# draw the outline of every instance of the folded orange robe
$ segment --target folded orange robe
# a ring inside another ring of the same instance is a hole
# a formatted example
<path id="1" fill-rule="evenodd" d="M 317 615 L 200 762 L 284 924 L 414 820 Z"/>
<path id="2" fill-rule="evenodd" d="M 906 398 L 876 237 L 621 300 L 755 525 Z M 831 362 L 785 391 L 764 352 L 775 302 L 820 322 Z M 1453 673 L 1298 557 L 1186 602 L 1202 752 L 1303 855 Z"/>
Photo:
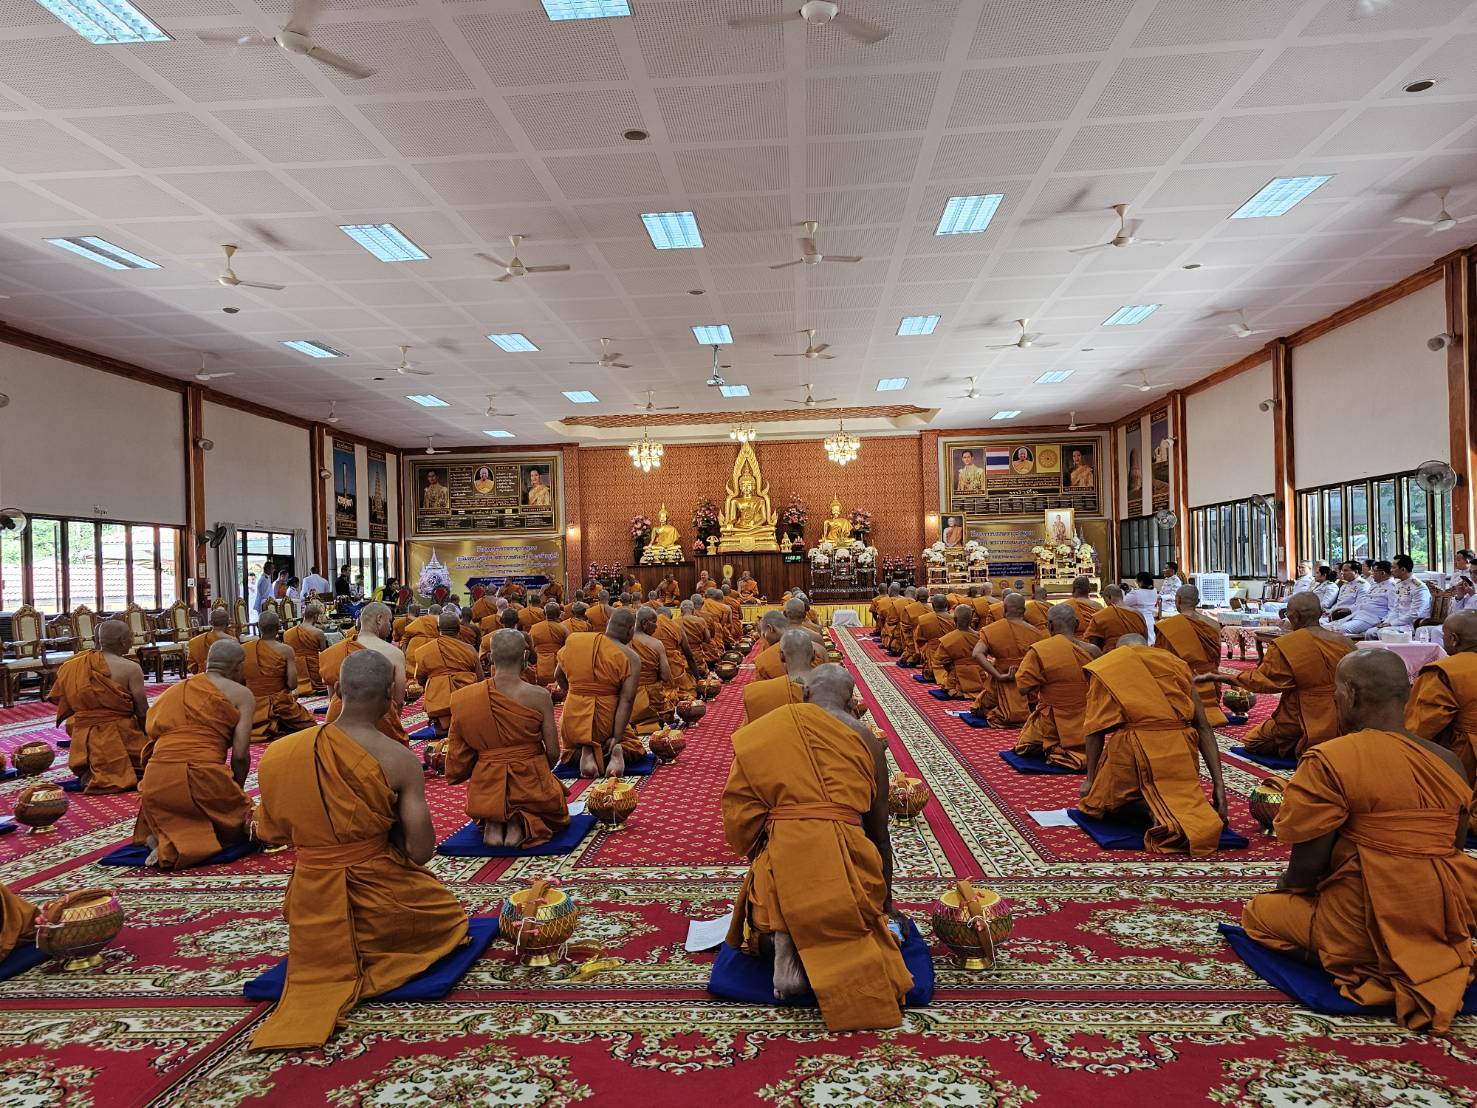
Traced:
<path id="1" fill-rule="evenodd" d="M 1468 650 L 1423 666 L 1415 681 L 1406 709 L 1405 722 L 1407 729 L 1455 752 L 1464 766 L 1469 784 L 1477 780 L 1477 654 Z"/>
<path id="2" fill-rule="evenodd" d="M 1071 606 L 1077 614 L 1078 620 L 1078 638 L 1083 637 L 1092 617 L 1104 606 L 1088 598 L 1070 597 L 1061 602 Z"/>
<path id="3" fill-rule="evenodd" d="M 183 870 L 246 838 L 252 804 L 235 780 L 226 761 L 240 712 L 206 675 L 197 675 L 169 687 L 149 709 L 146 725 L 149 741 L 145 751 L 145 770 L 139 786 L 140 806 L 132 841 L 141 845 L 152 835 L 157 841 L 160 867 Z"/>
<path id="4" fill-rule="evenodd" d="M 214 642 L 233 637 L 225 633 L 212 630 L 208 630 L 189 639 L 187 643 L 187 669 L 189 674 L 200 674 L 205 672 L 209 648 Z"/>
<path id="5" fill-rule="evenodd" d="M 499 691 L 491 678 L 453 693 L 446 766 L 448 784 L 467 782 L 466 811 L 470 819 L 499 823 L 520 822 L 524 832 L 523 847 L 541 846 L 570 823 L 565 789 L 551 771 L 542 738 L 542 716 Z"/>
<path id="6" fill-rule="evenodd" d="M 562 647 L 569 633 L 568 627 L 562 623 L 545 619 L 532 627 L 527 633 L 533 645 L 536 658 L 536 675 L 538 683 L 547 684 L 554 681 L 558 650 Z"/>
<path id="7" fill-rule="evenodd" d="M 138 723 L 132 694 L 112 678 L 104 654 L 92 649 L 69 660 L 59 668 L 48 699 L 57 706 L 56 725 L 65 724 L 71 739 L 68 762 L 73 775 L 91 774 L 84 792 L 94 794 L 127 791 L 136 787 L 147 737 Z"/>
<path id="8" fill-rule="evenodd" d="M 357 642 L 344 640 L 331 646 L 320 654 L 320 668 L 323 679 L 330 687 L 337 684 L 343 662 L 354 652 L 368 648 Z M 385 713 L 377 722 L 377 729 L 383 734 L 409 746 L 409 739 L 402 722 L 401 713 L 402 706 L 392 702 Z M 342 700 L 336 694 L 331 698 L 324 722 L 332 723 L 342 712 Z"/>
<path id="9" fill-rule="evenodd" d="M 1079 636 L 1087 641 L 1098 641 L 1105 655 L 1116 647 L 1119 638 L 1129 634 L 1133 634 L 1147 637 L 1147 625 L 1143 616 L 1137 611 L 1119 606 L 1109 605 L 1095 612 L 1086 627 L 1079 632 Z"/>
<path id="10" fill-rule="evenodd" d="M 1087 664 L 1088 680 L 1085 733 L 1110 731 L 1091 788 L 1077 805 L 1084 814 L 1101 820 L 1142 799 L 1155 821 L 1145 835 L 1145 850 L 1156 854 L 1187 850 L 1195 858 L 1215 853 L 1224 824 L 1206 797 L 1199 775 L 1198 735 L 1193 725 L 1195 695 L 1188 665 L 1168 653 L 1146 645 L 1122 647 Z"/>
<path id="11" fill-rule="evenodd" d="M 35 919 L 38 907 L 11 891 L 5 884 L 0 884 L 0 960 L 4 959 L 19 946 L 33 942 L 35 937 Z"/>
<path id="12" fill-rule="evenodd" d="M 477 682 L 477 652 L 472 646 L 450 636 L 442 636 L 422 644 L 416 655 L 415 674 L 416 681 L 424 686 L 424 710 L 430 719 L 443 722 L 450 716 L 452 696 L 455 692 Z"/>
<path id="13" fill-rule="evenodd" d="M 686 657 L 682 651 L 683 630 L 677 619 L 659 614 L 654 635 L 665 646 L 671 681 L 671 687 L 674 700 L 694 695 L 695 685 Z"/>
<path id="14" fill-rule="evenodd" d="M 322 1046 L 345 1022 L 345 1015 L 362 999 L 395 989 L 465 942 L 468 917 L 454 895 L 427 869 L 409 860 L 388 838 L 397 824 L 397 799 L 375 757 L 333 725 L 296 733 L 270 746 L 257 769 L 262 790 L 256 826 L 261 839 L 296 847 L 295 863 L 283 906 L 289 929 L 287 976 L 281 1000 L 252 1038 L 250 1049 L 309 1049 Z"/>
<path id="15" fill-rule="evenodd" d="M 252 732 L 253 742 L 271 740 L 277 736 L 317 725 L 317 719 L 296 701 L 295 691 L 283 687 L 287 665 L 287 656 L 275 650 L 261 639 L 251 639 L 242 643 L 245 659 L 243 680 L 257 700 Z"/>
<path id="16" fill-rule="evenodd" d="M 1083 668 L 1093 657 L 1065 636 L 1052 635 L 1028 647 L 1017 669 L 1015 685 L 1031 706 L 1013 753 L 1024 756 L 1042 756 L 1050 764 L 1078 772 L 1085 769 L 1086 757 L 1084 721 L 1086 704 L 1087 678 Z"/>
<path id="17" fill-rule="evenodd" d="M 994 667 L 1003 674 L 1019 664 L 1029 646 L 1045 636 L 1038 629 L 1004 618 L 990 622 L 980 634 Z M 1020 727 L 1028 714 L 1027 705 L 1014 681 L 989 678 L 977 696 L 972 710 L 976 715 L 984 714 L 992 727 Z"/>
<path id="18" fill-rule="evenodd" d="M 423 641 L 440 637 L 439 616 L 423 615 L 412 619 L 406 626 L 399 644 L 409 664 L 413 653 Z"/>
<path id="19" fill-rule="evenodd" d="M 834 1031 L 894 1027 L 902 1023 L 902 1000 L 912 983 L 897 944 L 886 927 L 886 891 L 879 852 L 863 830 L 860 819 L 872 806 L 876 781 L 872 755 L 855 731 L 815 704 L 786 705 L 733 733 L 734 756 L 722 801 L 725 838 L 735 854 L 753 857 L 735 906 L 727 943 L 753 952 L 760 934 L 785 931 L 793 940 L 827 1027 Z"/>
<path id="20" fill-rule="evenodd" d="M 285 630 L 282 640 L 295 651 L 298 676 L 296 694 L 300 696 L 322 691 L 325 687 L 321 677 L 319 665 L 320 647 L 312 628 L 301 624 Z"/>
<path id="21" fill-rule="evenodd" d="M 962 698 L 975 698 L 984 687 L 983 672 L 973 660 L 973 650 L 979 640 L 980 634 L 974 631 L 961 631 L 956 628 L 938 639 L 937 654 L 944 677 L 942 685 L 951 696 Z"/>
<path id="22" fill-rule="evenodd" d="M 560 717 L 560 741 L 564 761 L 577 765 L 583 747 L 593 748 L 598 774 L 604 774 L 606 745 L 611 738 L 622 684 L 629 672 L 630 660 L 620 646 L 601 633 L 589 632 L 571 635 L 559 652 L 558 660 L 570 684 Z M 620 740 L 627 759 L 640 758 L 645 752 L 645 747 L 629 725 Z"/>
<path id="23" fill-rule="evenodd" d="M 743 695 L 745 722 L 752 723 L 767 714 L 785 705 L 803 703 L 803 686 L 793 681 L 786 673 L 776 678 L 750 681 L 744 688 Z"/>
<path id="24" fill-rule="evenodd" d="M 1271 716 L 1246 735 L 1242 743 L 1248 751 L 1288 758 L 1300 756 L 1308 748 L 1341 732 L 1333 695 L 1334 672 L 1339 661 L 1354 649 L 1342 636 L 1316 634 L 1306 627 L 1280 636 L 1266 646 L 1263 660 L 1254 670 L 1238 673 L 1235 685 L 1259 693 L 1281 693 L 1281 697 Z"/>
<path id="25" fill-rule="evenodd" d="M 1460 817 L 1472 801 L 1468 783 L 1436 754 L 1399 732 L 1368 729 L 1322 742 L 1304 753 L 1288 786 L 1274 829 L 1281 841 L 1300 844 L 1337 831 L 1328 872 L 1315 889 L 1268 892 L 1255 897 L 1244 907 L 1242 923 L 1250 937 L 1274 949 L 1316 957 L 1346 998 L 1363 1005 L 1394 1005 L 1397 1022 L 1414 1030 L 1446 1032 L 1474 975 L 1473 927 L 1477 919 L 1477 860 L 1463 853 L 1455 841 Z"/>
<path id="26" fill-rule="evenodd" d="M 1025 621 L 1039 630 L 1045 630 L 1047 626 L 1047 617 L 1051 604 L 1033 599 L 1026 602 L 1024 616 Z"/>
<path id="27" fill-rule="evenodd" d="M 653 731 L 658 728 L 662 717 L 672 710 L 672 701 L 667 686 L 660 678 L 659 655 L 655 649 L 634 636 L 631 645 L 641 660 L 638 684 L 631 715 L 631 725 Z"/>
<path id="28" fill-rule="evenodd" d="M 1185 662 L 1196 676 L 1218 672 L 1222 645 L 1219 627 L 1199 618 L 1177 614 L 1157 621 L 1155 625 L 1156 638 L 1153 645 L 1171 653 Z M 1227 720 L 1219 702 L 1219 690 L 1215 684 L 1196 685 L 1207 722 L 1213 727 L 1226 726 Z"/>
<path id="29" fill-rule="evenodd" d="M 943 667 L 940 665 L 937 653 L 937 642 L 954 627 L 952 619 L 944 619 L 931 609 L 915 620 L 915 646 L 925 673 L 932 677 L 936 683 L 942 685 L 944 681 Z"/>

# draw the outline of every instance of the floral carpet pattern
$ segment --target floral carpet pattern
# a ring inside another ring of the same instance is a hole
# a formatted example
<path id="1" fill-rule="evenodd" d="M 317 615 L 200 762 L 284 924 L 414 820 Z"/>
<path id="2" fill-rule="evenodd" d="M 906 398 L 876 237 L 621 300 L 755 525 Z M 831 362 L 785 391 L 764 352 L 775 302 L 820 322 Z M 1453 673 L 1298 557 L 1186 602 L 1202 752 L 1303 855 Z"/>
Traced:
<path id="1" fill-rule="evenodd" d="M 1013 928 L 992 971 L 965 971 L 936 944 L 937 997 L 893 1031 L 831 1034 L 812 1010 L 717 1003 L 704 990 L 713 956 L 684 951 L 688 920 L 716 918 L 731 906 L 743 868 L 723 840 L 719 805 L 749 666 L 710 705 L 679 760 L 635 781 L 641 803 L 622 832 L 592 834 L 570 856 L 514 859 L 435 858 L 431 865 L 474 914 L 496 914 L 504 896 L 541 876 L 556 876 L 580 901 L 580 960 L 597 951 L 619 964 L 590 976 L 568 961 L 547 969 L 519 966 L 507 943 L 497 942 L 444 1001 L 362 1005 L 323 1051 L 259 1055 L 245 1049 L 268 1006 L 243 1000 L 240 986 L 286 952 L 281 902 L 293 859 L 290 851 L 174 874 L 96 867 L 95 859 L 130 837 L 137 798 L 76 796 L 55 834 L 0 836 L 0 879 L 37 903 L 80 887 L 116 887 L 128 917 L 97 969 L 67 974 L 47 965 L 0 983 L 0 1104 L 77 1106 L 304 1104 L 343 1106 L 520 1105 L 1001 1106 L 1188 1104 L 1431 1107 L 1477 1103 L 1477 1020 L 1460 1018 L 1447 1036 L 1415 1036 L 1383 1018 L 1322 1016 L 1299 1008 L 1248 971 L 1216 937 L 1216 923 L 1237 919 L 1243 900 L 1272 883 L 1287 853 L 1247 816 L 1244 795 L 1266 772 L 1234 757 L 1225 761 L 1233 825 L 1252 846 L 1201 860 L 1099 850 L 1076 828 L 1039 827 L 1028 813 L 1073 804 L 1080 778 L 1018 775 L 998 757 L 1015 732 L 969 729 L 954 714 L 966 705 L 937 700 L 861 631 L 844 634 L 841 645 L 897 767 L 926 780 L 934 795 L 918 821 L 893 827 L 896 897 L 928 937 L 927 907 L 959 875 L 998 889 L 1013 905 Z M 45 706 L 29 701 L 0 714 L 0 749 L 60 737 Z M 462 789 L 428 776 L 432 815 L 443 838 L 465 823 Z M 0 815 L 6 812 L 30 778 L 0 782 Z M 47 779 L 69 776 L 61 756 Z M 1224 751 L 1246 728 L 1223 731 Z M 1273 706 L 1263 697 L 1252 722 Z"/>

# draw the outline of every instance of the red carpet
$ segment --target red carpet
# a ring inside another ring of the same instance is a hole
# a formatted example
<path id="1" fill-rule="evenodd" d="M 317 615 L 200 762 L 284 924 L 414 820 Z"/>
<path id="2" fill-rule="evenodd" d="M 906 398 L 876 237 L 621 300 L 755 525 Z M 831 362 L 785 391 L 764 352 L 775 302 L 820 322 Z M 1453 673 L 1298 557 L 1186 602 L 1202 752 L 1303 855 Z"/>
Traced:
<path id="1" fill-rule="evenodd" d="M 929 935 L 925 909 L 955 874 L 981 878 L 1015 904 L 1015 928 L 994 971 L 967 973 L 936 947 L 940 992 L 931 1008 L 910 1012 L 902 1030 L 873 1034 L 831 1035 L 812 1011 L 719 1005 L 703 991 L 711 958 L 682 951 L 688 918 L 713 918 L 730 906 L 742 868 L 723 841 L 718 807 L 749 669 L 721 693 L 678 762 L 638 781 L 640 805 L 622 833 L 594 836 L 569 858 L 498 860 L 436 858 L 431 865 L 474 912 L 495 911 L 503 895 L 537 876 L 556 874 L 584 905 L 576 941 L 598 944 L 624 964 L 586 981 L 571 980 L 572 968 L 524 969 L 499 942 L 445 1002 L 361 1007 L 323 1053 L 248 1055 L 244 1044 L 266 1008 L 240 999 L 240 984 L 284 953 L 287 932 L 279 913 L 291 852 L 176 875 L 94 868 L 92 859 L 129 837 L 136 799 L 75 796 L 55 835 L 0 837 L 0 878 L 37 902 L 81 886 L 118 887 L 129 919 L 98 970 L 74 974 L 35 969 L 0 985 L 0 1103 L 48 1105 L 566 1105 L 1133 1105 L 1468 1105 L 1477 1100 L 1477 1021 L 1460 1019 L 1448 1037 L 1411 1036 L 1387 1021 L 1318 1016 L 1295 1008 L 1247 972 L 1214 934 L 1247 896 L 1272 884 L 1286 851 L 1260 835 L 1245 813 L 1244 794 L 1261 772 L 1228 758 L 1234 825 L 1253 839 L 1251 849 L 1197 862 L 1130 852 L 1104 854 L 1073 829 L 1037 828 L 1026 811 L 1070 804 L 1080 779 L 1017 776 L 998 757 L 1012 733 L 966 729 L 920 686 L 862 637 L 843 644 L 899 766 L 924 776 L 936 794 L 919 822 L 893 830 L 897 897 Z M 54 733 L 45 709 L 30 703 L 0 714 L 0 748 Z M 427 779 L 438 833 L 449 834 L 464 822 L 461 789 Z M 26 781 L 0 783 L 1 812 Z M 67 777 L 62 759 L 47 777 Z"/>

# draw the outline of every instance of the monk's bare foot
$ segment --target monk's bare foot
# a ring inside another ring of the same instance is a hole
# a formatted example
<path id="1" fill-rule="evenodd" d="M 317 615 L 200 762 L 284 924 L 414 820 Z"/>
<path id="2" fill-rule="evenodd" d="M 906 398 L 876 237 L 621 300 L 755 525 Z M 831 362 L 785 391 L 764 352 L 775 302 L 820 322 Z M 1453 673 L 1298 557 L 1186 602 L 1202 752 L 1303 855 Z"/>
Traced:
<path id="1" fill-rule="evenodd" d="M 150 867 L 158 865 L 159 857 L 158 842 L 157 837 L 151 835 L 146 838 L 145 844 L 149 852 L 146 858 L 145 865 Z"/>
<path id="2" fill-rule="evenodd" d="M 505 845 L 504 824 L 492 821 L 488 821 L 483 824 L 482 835 L 484 844 L 490 847 L 500 847 Z"/>
<path id="3" fill-rule="evenodd" d="M 788 933 L 776 932 L 773 937 L 774 951 L 773 992 L 777 1000 L 789 999 L 803 994 L 809 986 L 797 951 Z"/>
<path id="4" fill-rule="evenodd" d="M 593 748 L 584 746 L 580 758 L 580 776 L 594 778 L 597 774 L 597 765 Z"/>
<path id="5" fill-rule="evenodd" d="M 520 846 L 526 837 L 525 829 L 521 820 L 515 818 L 504 825 L 504 845 L 509 848 L 516 848 Z"/>
<path id="6" fill-rule="evenodd" d="M 625 757 L 623 748 L 617 742 L 607 757 L 606 772 L 607 776 L 619 778 L 625 776 Z"/>

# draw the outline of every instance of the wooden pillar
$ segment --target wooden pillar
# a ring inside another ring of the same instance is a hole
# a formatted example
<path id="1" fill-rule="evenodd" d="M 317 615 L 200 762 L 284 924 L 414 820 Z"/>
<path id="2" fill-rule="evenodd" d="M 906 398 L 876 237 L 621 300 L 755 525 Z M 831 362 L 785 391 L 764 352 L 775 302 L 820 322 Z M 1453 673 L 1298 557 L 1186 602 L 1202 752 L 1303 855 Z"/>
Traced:
<path id="1" fill-rule="evenodd" d="M 186 578 L 196 580 L 196 586 L 189 593 L 187 601 L 192 607 L 200 608 L 203 594 L 200 584 L 208 579 L 208 546 L 198 541 L 210 525 L 206 517 L 204 453 L 199 444 L 203 437 L 203 389 L 197 384 L 189 384 L 182 395 L 185 446 L 186 508 L 183 540 Z"/>
<path id="2" fill-rule="evenodd" d="M 1099 572 L 1104 581 L 1119 579 L 1121 568 L 1119 562 L 1118 544 L 1121 531 L 1120 524 L 1125 515 L 1121 498 L 1122 488 L 1119 477 L 1119 429 L 1117 425 L 1109 423 L 1106 429 L 1107 460 L 1106 467 L 1099 470 L 1099 489 L 1100 497 L 1107 489 L 1107 500 L 1102 509 L 1109 522 L 1109 549 L 1103 552 L 1099 562 Z"/>
<path id="3" fill-rule="evenodd" d="M 584 542 L 584 524 L 581 491 L 580 449 L 577 443 L 561 447 L 561 466 L 563 479 L 565 578 L 562 583 L 567 601 L 572 598 L 574 590 L 582 585 L 585 579 L 583 558 Z"/>
<path id="4" fill-rule="evenodd" d="M 1286 339 L 1280 338 L 1270 343 L 1273 395 L 1276 405 L 1274 413 L 1274 485 L 1277 504 L 1276 521 L 1279 542 L 1274 553 L 1280 563 L 1274 567 L 1274 574 L 1284 579 L 1291 580 L 1297 556 L 1295 473 L 1295 449 L 1293 424 L 1292 349 Z"/>
<path id="5" fill-rule="evenodd" d="M 1446 349 L 1449 407 L 1450 461 L 1459 476 L 1458 487 L 1451 493 L 1452 525 L 1456 547 L 1471 547 L 1473 540 L 1473 477 L 1477 472 L 1477 445 L 1473 436 L 1477 426 L 1477 412 L 1473 406 L 1477 399 L 1474 375 L 1477 371 L 1477 357 L 1472 348 L 1477 326 L 1477 308 L 1473 295 L 1474 261 L 1473 250 L 1444 259 L 1443 266 L 1447 333 L 1458 339 Z"/>
<path id="6" fill-rule="evenodd" d="M 1174 441 L 1171 465 L 1173 484 L 1173 509 L 1179 520 L 1179 548 L 1177 553 L 1183 575 L 1188 573 L 1193 566 L 1188 489 L 1187 485 L 1186 408 L 1185 394 L 1177 389 L 1169 397 L 1171 412 L 1171 428 Z"/>
<path id="7" fill-rule="evenodd" d="M 312 531 L 311 535 L 312 553 L 309 564 L 316 564 L 324 576 L 332 577 L 334 568 L 330 565 L 327 529 L 327 498 L 323 473 L 326 469 L 325 440 L 327 425 L 313 422 L 309 429 L 309 455 Z"/>

